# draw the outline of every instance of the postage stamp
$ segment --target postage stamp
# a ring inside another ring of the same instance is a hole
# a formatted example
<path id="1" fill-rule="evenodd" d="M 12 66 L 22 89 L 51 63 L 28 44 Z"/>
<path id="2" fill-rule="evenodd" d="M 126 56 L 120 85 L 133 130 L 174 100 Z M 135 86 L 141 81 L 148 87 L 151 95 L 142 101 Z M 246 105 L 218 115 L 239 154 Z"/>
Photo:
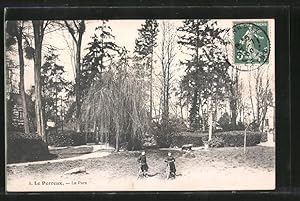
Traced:
<path id="1" fill-rule="evenodd" d="M 254 70 L 265 64 L 268 64 L 269 60 L 270 50 L 270 42 L 268 34 L 268 21 L 263 21 L 261 22 L 235 22 L 230 30 L 227 34 L 228 44 L 230 50 L 227 52 L 229 53 L 228 58 L 230 64 L 240 70 L 245 71 Z M 232 36 L 229 36 L 230 31 L 232 31 Z"/>

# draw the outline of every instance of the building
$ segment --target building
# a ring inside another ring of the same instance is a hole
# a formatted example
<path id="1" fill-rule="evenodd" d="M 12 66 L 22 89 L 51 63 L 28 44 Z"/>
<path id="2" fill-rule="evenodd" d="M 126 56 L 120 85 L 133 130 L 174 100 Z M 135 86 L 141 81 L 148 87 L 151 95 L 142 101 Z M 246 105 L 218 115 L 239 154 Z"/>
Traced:
<path id="1" fill-rule="evenodd" d="M 23 130 L 24 128 L 24 116 L 22 102 L 22 98 L 21 94 L 15 93 L 10 93 L 8 97 L 7 95 L 7 121 L 8 125 L 7 126 L 11 129 Z M 27 96 L 27 104 L 28 112 L 30 112 L 30 108 L 33 108 L 33 103 L 30 99 L 28 95 Z M 32 124 L 32 123 L 29 118 L 29 120 L 30 124 Z M 30 125 L 32 127 L 34 125 Z M 30 119 L 30 114 L 29 117 Z"/>
<path id="2" fill-rule="evenodd" d="M 24 124 L 23 108 L 22 105 L 22 98 L 20 94 L 12 93 L 11 93 L 9 98 L 10 98 L 12 105 L 12 109 L 11 114 L 12 114 L 11 118 L 13 127 L 19 128 L 23 126 Z M 10 114 L 9 110 L 8 112 L 8 116 Z"/>

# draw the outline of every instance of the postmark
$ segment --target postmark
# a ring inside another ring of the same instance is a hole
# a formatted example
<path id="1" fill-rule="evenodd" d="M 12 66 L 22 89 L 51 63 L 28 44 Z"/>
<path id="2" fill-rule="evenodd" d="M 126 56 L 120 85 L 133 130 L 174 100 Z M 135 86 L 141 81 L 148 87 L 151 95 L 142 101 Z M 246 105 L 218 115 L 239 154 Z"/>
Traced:
<path id="1" fill-rule="evenodd" d="M 233 25 L 231 29 L 229 29 L 225 35 L 226 45 L 227 58 L 227 62 L 233 67 L 241 71 L 250 71 L 255 70 L 259 68 L 265 64 L 268 64 L 269 60 L 270 50 L 270 41 L 268 35 L 268 22 L 238 22 Z"/>

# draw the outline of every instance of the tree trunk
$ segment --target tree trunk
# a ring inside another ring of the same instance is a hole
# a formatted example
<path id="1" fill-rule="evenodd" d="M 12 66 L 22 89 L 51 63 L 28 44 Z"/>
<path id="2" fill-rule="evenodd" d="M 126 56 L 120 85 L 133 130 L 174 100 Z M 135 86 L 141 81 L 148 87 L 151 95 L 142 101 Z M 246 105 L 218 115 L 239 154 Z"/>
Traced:
<path id="1" fill-rule="evenodd" d="M 238 103 L 239 86 L 238 84 L 239 82 L 238 71 L 235 71 L 234 86 L 231 86 L 231 94 L 232 96 L 230 101 L 231 119 L 231 125 L 233 129 L 236 129 L 236 123 L 238 112 L 238 107 L 237 109 Z"/>
<path id="2" fill-rule="evenodd" d="M 22 30 L 19 30 L 21 31 L 17 34 L 18 50 L 19 59 L 20 77 L 20 92 L 22 100 L 23 117 L 24 121 L 24 132 L 27 133 L 25 134 L 30 133 L 29 124 L 28 114 L 26 98 L 24 82 L 24 58 L 23 54 L 22 37 Z"/>
<path id="3" fill-rule="evenodd" d="M 153 54 L 152 52 L 151 58 L 150 73 L 150 119 L 152 122 L 152 118 L 153 102 L 153 88 L 152 90 L 153 86 L 152 82 L 153 80 Z"/>
<path id="4" fill-rule="evenodd" d="M 208 110 L 209 116 L 209 140 L 208 138 L 209 142 L 212 138 L 212 134 L 213 122 L 213 112 L 212 108 L 213 109 L 212 99 L 210 96 L 209 101 L 209 106 Z"/>
<path id="5" fill-rule="evenodd" d="M 231 118 L 231 125 L 234 130 L 236 128 L 237 112 L 237 101 L 235 97 L 233 97 L 233 98 L 230 102 Z"/>
<path id="6" fill-rule="evenodd" d="M 75 83 L 75 87 L 76 105 L 76 121 L 77 119 L 76 126 L 76 132 L 80 132 L 80 111 L 81 105 L 80 96 L 81 98 L 80 83 L 81 79 L 80 78 L 81 74 L 80 69 L 80 63 L 81 45 L 81 38 L 76 45 L 76 57 L 75 68 L 76 74 Z"/>
<path id="7" fill-rule="evenodd" d="M 198 92 L 196 88 L 194 91 L 193 99 L 192 100 L 192 104 L 190 112 L 190 124 L 191 128 L 196 129 L 198 129 L 199 125 L 198 119 L 199 120 L 197 116 L 198 116 Z"/>
<path id="8" fill-rule="evenodd" d="M 47 144 L 47 138 L 45 130 L 45 124 L 43 116 L 44 111 L 43 111 L 42 107 L 41 86 L 41 61 L 43 34 L 44 36 L 43 29 L 43 21 L 35 20 L 33 21 L 32 21 L 34 32 L 34 40 L 35 44 L 34 57 L 34 73 L 35 93 L 35 105 L 36 115 L 37 133 L 41 136 L 43 141 Z"/>
<path id="9" fill-rule="evenodd" d="M 119 128 L 118 122 L 116 125 L 116 135 L 115 139 L 116 137 L 115 142 L 116 143 L 115 148 L 116 152 L 119 152 L 119 131 L 120 133 Z"/>

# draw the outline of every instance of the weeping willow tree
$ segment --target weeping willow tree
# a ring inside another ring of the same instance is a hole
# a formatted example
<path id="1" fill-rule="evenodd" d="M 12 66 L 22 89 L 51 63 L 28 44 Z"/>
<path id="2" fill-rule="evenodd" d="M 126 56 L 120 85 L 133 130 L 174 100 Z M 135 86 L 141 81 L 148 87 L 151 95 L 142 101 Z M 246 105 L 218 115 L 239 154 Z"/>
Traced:
<path id="1" fill-rule="evenodd" d="M 116 151 L 119 151 L 120 144 L 126 143 L 128 150 L 140 149 L 143 137 L 149 129 L 148 122 L 145 94 L 140 85 L 134 76 L 129 74 L 123 70 L 118 70 L 114 71 L 110 70 L 110 71 L 103 73 L 102 79 L 94 82 L 90 88 L 82 106 L 83 111 L 81 117 L 83 121 L 94 122 L 94 128 L 97 128 L 100 141 L 104 142 L 114 144 Z"/>

